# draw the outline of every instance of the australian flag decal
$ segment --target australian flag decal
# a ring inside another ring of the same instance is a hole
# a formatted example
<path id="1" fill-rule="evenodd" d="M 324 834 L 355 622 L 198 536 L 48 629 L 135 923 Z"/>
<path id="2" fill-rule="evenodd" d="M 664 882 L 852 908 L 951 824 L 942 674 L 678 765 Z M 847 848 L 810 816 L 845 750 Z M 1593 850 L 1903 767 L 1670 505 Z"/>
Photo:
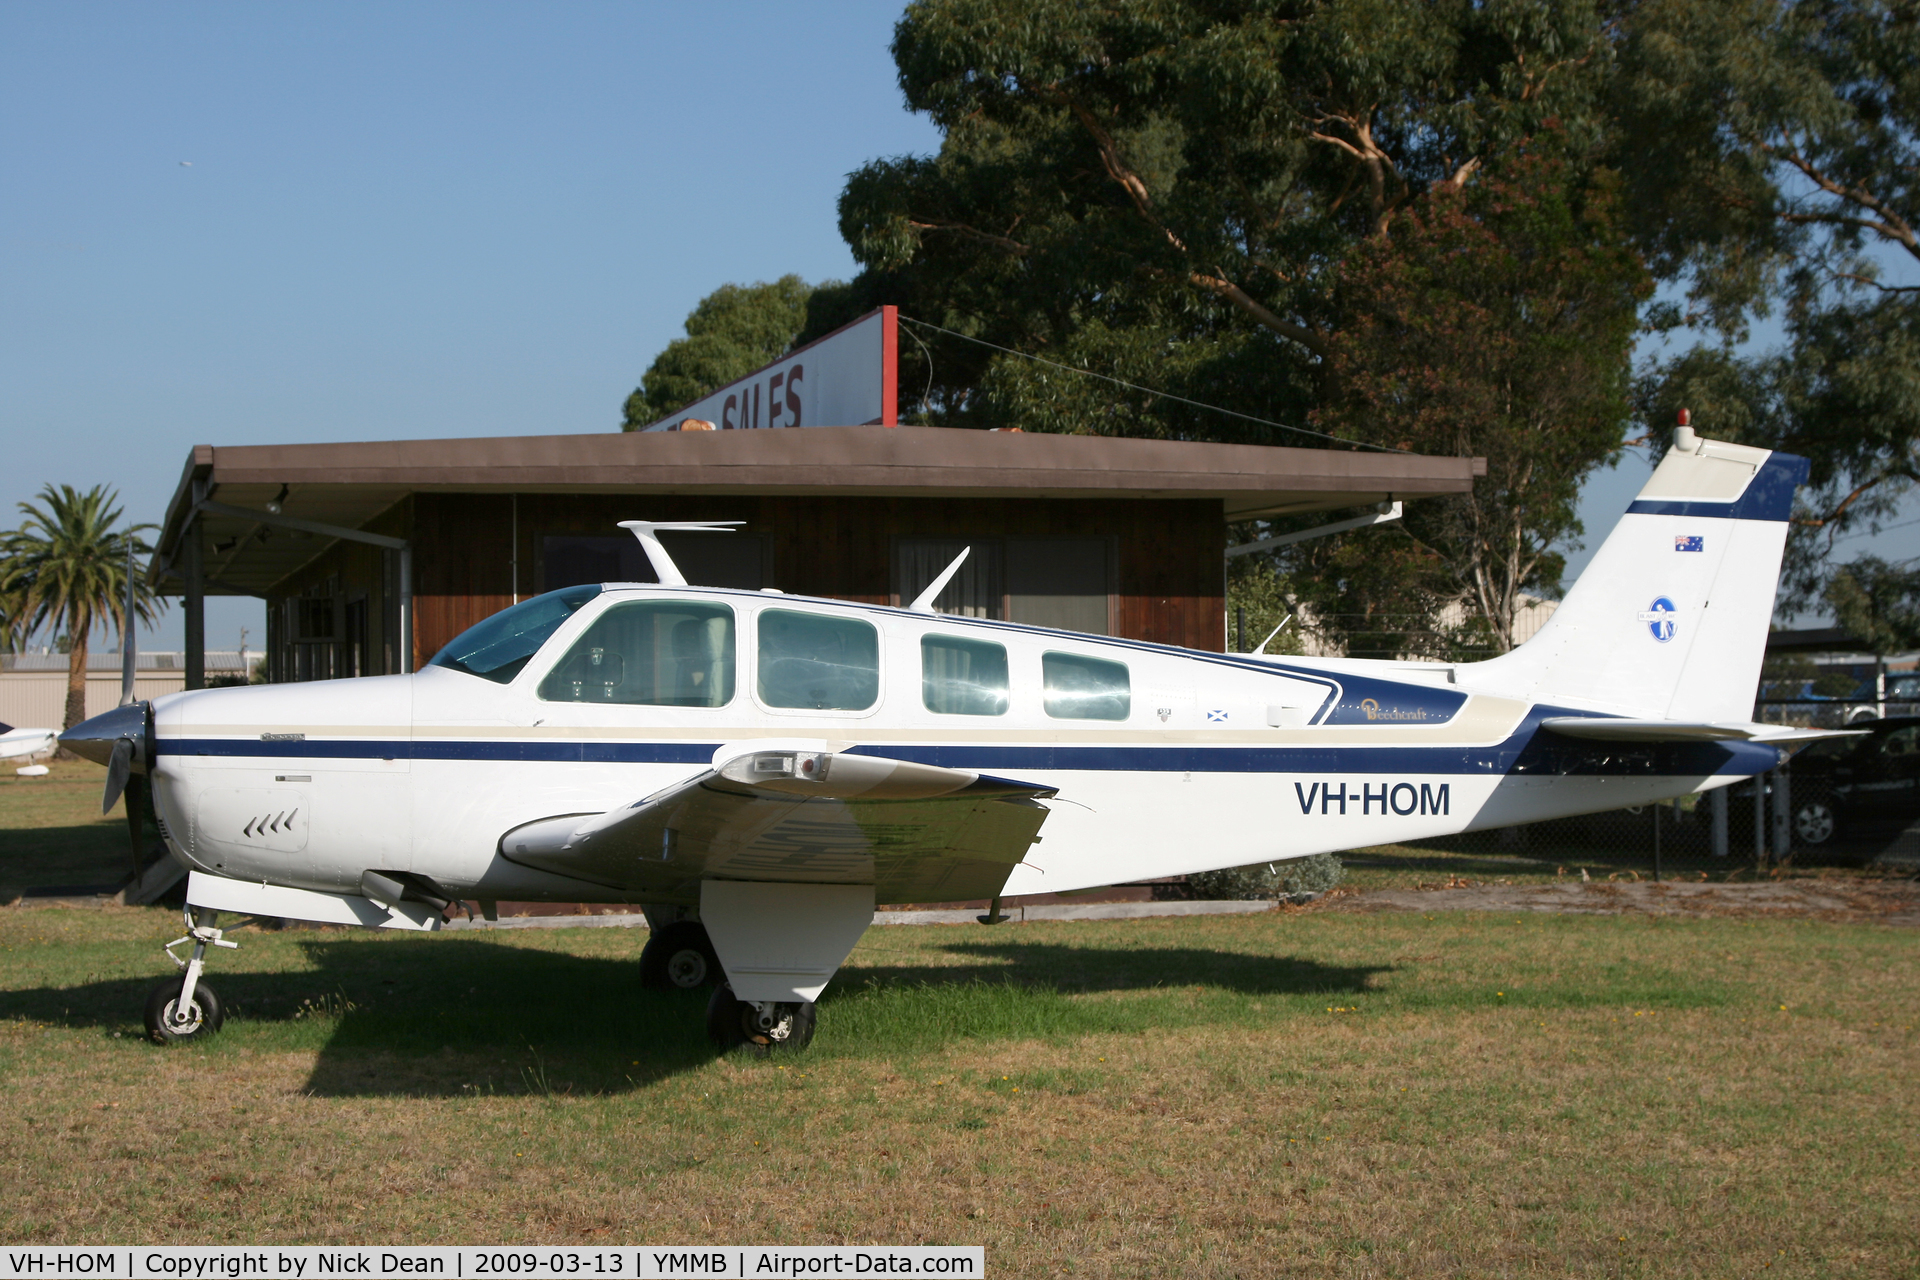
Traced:
<path id="1" fill-rule="evenodd" d="M 1703 537 L 1690 535 L 1676 535 L 1674 546 L 1675 552 L 1703 552 Z"/>

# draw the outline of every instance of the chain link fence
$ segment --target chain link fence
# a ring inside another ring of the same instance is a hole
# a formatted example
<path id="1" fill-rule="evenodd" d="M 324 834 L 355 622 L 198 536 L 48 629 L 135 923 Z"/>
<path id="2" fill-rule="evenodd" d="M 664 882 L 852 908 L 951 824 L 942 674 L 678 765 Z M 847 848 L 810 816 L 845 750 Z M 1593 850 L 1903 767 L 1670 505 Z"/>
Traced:
<path id="1" fill-rule="evenodd" d="M 1830 775 L 1806 770 L 1797 788 L 1792 765 L 1707 793 L 1641 806 L 1413 842 L 1400 848 L 1476 858 L 1519 858 L 1595 878 L 1700 879 L 1767 873 L 1778 867 L 1874 867 L 1920 871 L 1920 751 L 1915 752 L 1914 782 L 1899 796 L 1889 786 L 1890 801 L 1866 818 L 1840 804 Z M 1364 852 L 1348 859 L 1362 865 Z"/>

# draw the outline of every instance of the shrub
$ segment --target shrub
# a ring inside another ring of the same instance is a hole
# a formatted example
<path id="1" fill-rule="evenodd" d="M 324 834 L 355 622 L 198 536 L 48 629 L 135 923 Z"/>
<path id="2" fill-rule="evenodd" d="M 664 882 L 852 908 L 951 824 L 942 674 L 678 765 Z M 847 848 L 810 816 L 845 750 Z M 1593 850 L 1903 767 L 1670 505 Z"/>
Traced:
<path id="1" fill-rule="evenodd" d="M 1343 876 L 1343 867 L 1336 854 L 1318 854 L 1302 858 L 1243 866 L 1195 874 L 1187 878 L 1194 898 L 1206 900 L 1237 899 L 1266 899 L 1324 893 L 1338 884 Z"/>

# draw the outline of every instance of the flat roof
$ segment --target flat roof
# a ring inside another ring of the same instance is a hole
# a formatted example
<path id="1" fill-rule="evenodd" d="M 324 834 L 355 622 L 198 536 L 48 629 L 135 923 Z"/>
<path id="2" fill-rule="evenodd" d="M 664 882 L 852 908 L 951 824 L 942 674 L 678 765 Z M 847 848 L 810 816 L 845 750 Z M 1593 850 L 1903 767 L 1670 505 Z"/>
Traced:
<path id="1" fill-rule="evenodd" d="M 199 490 L 199 499 L 260 511 L 286 488 L 285 515 L 357 530 L 414 492 L 768 495 L 978 498 L 1218 499 L 1229 522 L 1469 491 L 1474 477 L 1485 473 L 1485 459 L 1352 450 L 911 427 L 852 426 L 724 432 L 605 433 L 306 444 L 194 447 L 166 515 L 154 564 L 165 574 Z M 242 517 L 203 513 L 209 543 L 237 537 L 246 556 L 245 574 L 225 575 L 219 551 L 208 556 L 209 594 L 256 590 L 279 580 L 320 549 L 276 540 L 265 547 L 245 542 L 257 525 Z"/>

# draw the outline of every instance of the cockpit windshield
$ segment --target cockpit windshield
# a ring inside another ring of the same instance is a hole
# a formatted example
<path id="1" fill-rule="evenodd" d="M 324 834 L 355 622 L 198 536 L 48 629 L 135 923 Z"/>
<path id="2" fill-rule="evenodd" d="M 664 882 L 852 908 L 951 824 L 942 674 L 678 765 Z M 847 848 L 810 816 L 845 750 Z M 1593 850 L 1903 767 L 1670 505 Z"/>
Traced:
<path id="1" fill-rule="evenodd" d="M 511 682 L 538 650 L 570 616 L 602 592 L 600 585 L 581 585 L 543 594 L 495 614 L 460 634 L 431 659 L 429 665 L 441 666 L 503 684 Z"/>

